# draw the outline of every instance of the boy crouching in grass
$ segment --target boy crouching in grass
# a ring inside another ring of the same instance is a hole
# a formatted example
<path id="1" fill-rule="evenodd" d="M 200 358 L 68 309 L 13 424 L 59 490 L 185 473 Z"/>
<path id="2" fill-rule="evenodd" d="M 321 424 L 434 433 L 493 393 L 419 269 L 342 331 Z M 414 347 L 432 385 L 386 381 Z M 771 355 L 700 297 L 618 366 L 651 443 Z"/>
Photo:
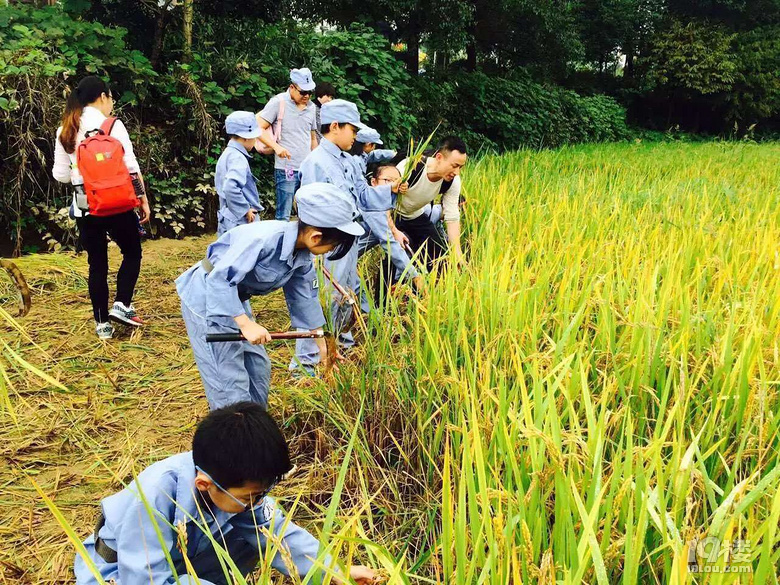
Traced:
<path id="1" fill-rule="evenodd" d="M 127 488 L 103 500 L 95 533 L 84 541 L 88 559 L 77 556 L 75 562 L 76 583 L 81 585 L 113 582 L 119 585 L 156 584 L 233 584 L 231 574 L 244 577 L 255 569 L 266 547 L 280 541 L 284 550 L 276 553 L 270 565 L 287 575 L 294 569 L 301 577 L 311 570 L 321 545 L 310 533 L 286 519 L 267 493 L 292 469 L 287 444 L 274 420 L 256 403 L 240 402 L 211 412 L 199 425 L 194 435 L 192 451 L 172 456 L 147 468 Z M 376 572 L 368 567 L 352 566 L 349 576 L 361 585 L 373 584 L 377 579 Z M 323 564 L 336 570 L 334 561 L 327 556 Z"/>

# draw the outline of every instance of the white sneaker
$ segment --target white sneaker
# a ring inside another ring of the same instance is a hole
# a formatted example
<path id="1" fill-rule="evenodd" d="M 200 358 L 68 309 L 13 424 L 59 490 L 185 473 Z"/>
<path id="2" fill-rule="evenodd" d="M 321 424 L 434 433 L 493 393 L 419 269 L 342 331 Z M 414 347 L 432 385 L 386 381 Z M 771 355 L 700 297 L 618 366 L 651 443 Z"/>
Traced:
<path id="1" fill-rule="evenodd" d="M 101 323 L 96 323 L 96 332 L 99 339 L 110 339 L 113 337 L 114 329 L 110 322 Z"/>
<path id="2" fill-rule="evenodd" d="M 109 313 L 109 320 L 133 327 L 138 327 L 144 324 L 140 317 L 139 318 L 132 304 L 128 307 L 120 302 L 115 302 Z"/>

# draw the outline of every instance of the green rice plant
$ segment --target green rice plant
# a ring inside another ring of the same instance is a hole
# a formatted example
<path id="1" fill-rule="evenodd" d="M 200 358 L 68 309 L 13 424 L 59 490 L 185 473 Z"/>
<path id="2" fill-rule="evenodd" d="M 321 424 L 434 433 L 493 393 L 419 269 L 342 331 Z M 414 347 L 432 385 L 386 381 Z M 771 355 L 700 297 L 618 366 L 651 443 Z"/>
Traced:
<path id="1" fill-rule="evenodd" d="M 367 336 L 330 383 L 296 384 L 276 377 L 270 403 L 301 451 L 299 464 L 309 475 L 283 495 L 296 504 L 296 517 L 324 530 L 323 549 L 351 563 L 353 556 L 382 568 L 390 583 L 467 583 L 776 584 L 780 553 L 780 401 L 780 166 L 780 145 L 705 143 L 587 145 L 543 152 L 522 151 L 472 162 L 462 175 L 470 196 L 461 220 L 470 258 L 465 268 L 431 276 L 423 296 L 390 295 L 367 319 Z M 154 401 L 181 399 L 181 412 L 203 396 L 198 386 Z M 173 361 L 183 347 L 179 342 L 172 351 L 155 345 L 160 361 Z M 147 373 L 138 393 L 150 392 L 157 374 Z M 274 364 L 287 362 L 284 349 L 271 349 Z M 12 350 L 30 364 L 38 363 L 8 340 Z M 122 410 L 135 423 L 143 416 Z M 56 381 L 63 376 L 39 367 Z"/>

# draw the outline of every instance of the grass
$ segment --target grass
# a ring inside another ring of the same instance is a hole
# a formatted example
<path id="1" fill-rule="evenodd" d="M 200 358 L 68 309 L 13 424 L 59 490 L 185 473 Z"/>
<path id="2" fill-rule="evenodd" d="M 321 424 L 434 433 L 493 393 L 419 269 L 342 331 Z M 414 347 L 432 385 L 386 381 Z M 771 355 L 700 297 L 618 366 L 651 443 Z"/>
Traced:
<path id="1" fill-rule="evenodd" d="M 483 159 L 466 170 L 468 268 L 448 274 L 420 299 L 391 298 L 382 315 L 369 318 L 370 336 L 331 385 L 290 383 L 284 373 L 291 346 L 274 346 L 271 407 L 291 441 L 301 472 L 278 489 L 282 501 L 335 552 L 380 566 L 393 583 L 776 583 L 780 554 L 780 479 L 778 386 L 780 375 L 780 145 L 674 143 L 598 145 Z M 1 430 L 2 571 L 7 582 L 59 583 L 68 579 L 74 548 L 28 477 L 32 477 L 79 536 L 92 531 L 98 499 L 116 490 L 133 471 L 184 448 L 206 407 L 178 311 L 172 279 L 202 254 L 210 237 L 196 239 L 147 243 L 137 305 L 151 323 L 144 331 L 103 346 L 92 337 L 85 283 L 85 260 L 66 254 L 26 257 L 17 262 L 33 288 L 33 310 L 20 322 L 31 339 L 10 327 L 0 330 L 9 349 L 65 387 L 65 391 L 28 370 L 4 348 L 0 354 L 9 389 Z M 687 542 L 710 538 L 702 553 L 712 552 L 714 541 L 750 541 L 732 566 L 749 568 L 751 573 L 722 573 L 726 555 L 713 556 L 707 573 L 689 574 Z M 286 326 L 283 299 L 276 294 L 255 305 L 273 328 Z"/>

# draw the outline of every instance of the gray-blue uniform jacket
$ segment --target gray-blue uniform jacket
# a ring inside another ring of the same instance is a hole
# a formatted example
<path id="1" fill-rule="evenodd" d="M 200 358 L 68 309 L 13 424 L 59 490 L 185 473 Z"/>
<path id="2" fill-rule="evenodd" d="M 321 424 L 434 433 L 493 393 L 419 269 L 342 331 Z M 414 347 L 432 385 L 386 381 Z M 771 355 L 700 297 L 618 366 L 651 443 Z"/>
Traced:
<path id="1" fill-rule="evenodd" d="M 215 187 L 219 197 L 218 223 L 217 230 L 218 236 L 237 225 L 247 224 L 246 215 L 250 208 L 258 212 L 264 210 L 260 203 L 256 183 L 248 162 L 251 156 L 243 146 L 234 140 L 230 140 L 217 162 L 215 173 Z"/>
<path id="2" fill-rule="evenodd" d="M 109 562 L 96 551 L 94 534 L 83 542 L 87 552 L 105 581 L 113 580 L 119 585 L 155 584 L 166 585 L 178 583 L 166 558 L 166 551 L 174 564 L 181 584 L 196 584 L 194 576 L 186 576 L 187 571 L 179 545 L 178 526 L 186 530 L 186 551 L 188 559 L 197 567 L 205 556 L 217 562 L 216 580 L 224 582 L 213 547 L 203 530 L 207 528 L 221 547 L 231 551 L 243 548 L 251 553 L 255 564 L 268 544 L 263 528 L 280 538 L 299 574 L 305 575 L 318 557 L 319 543 L 309 532 L 286 520 L 272 498 L 266 497 L 251 510 L 236 514 L 224 512 L 205 501 L 194 486 L 196 472 L 191 451 L 172 456 L 147 468 L 127 488 L 101 501 L 104 524 L 99 530 L 99 537 L 103 544 L 116 553 L 115 562 Z M 77 585 L 97 585 L 98 581 L 78 554 L 74 565 Z M 155 523 L 150 517 L 139 495 L 139 489 L 156 515 L 155 521 L 164 542 L 162 546 L 155 530 Z M 281 554 L 277 551 L 271 565 L 285 574 L 290 574 Z M 200 584 L 210 585 L 214 582 L 200 578 Z M 207 573 L 197 572 L 205 577 L 215 574 L 213 570 Z M 329 566 L 332 560 L 327 556 L 322 562 Z M 243 570 L 251 569 L 253 565 L 244 563 Z"/>
<path id="3" fill-rule="evenodd" d="M 365 211 L 363 215 L 363 226 L 367 232 L 357 240 L 358 250 L 358 258 L 365 254 L 378 244 L 386 250 L 389 244 L 389 254 L 399 279 L 403 276 L 407 278 L 414 278 L 419 274 L 407 253 L 400 244 L 396 241 L 388 224 L 386 212 Z M 369 154 L 351 155 L 351 161 L 357 172 L 365 173 L 367 160 L 371 162 L 371 157 L 377 150 Z M 383 149 L 377 157 L 381 160 L 388 160 L 396 154 L 392 151 Z M 368 312 L 369 308 L 367 303 L 365 290 L 361 294 L 363 312 Z M 390 158 L 383 158 L 383 153 L 390 153 Z"/>
<path id="4" fill-rule="evenodd" d="M 208 274 L 199 261 L 176 280 L 177 290 L 182 301 L 189 309 L 209 322 L 239 330 L 233 318 L 248 311 L 245 303 L 251 296 L 264 295 L 283 287 L 293 327 L 313 330 L 324 326 L 325 320 L 318 297 L 317 276 L 309 250 L 295 250 L 298 230 L 298 222 L 262 221 L 240 226 L 223 235 L 208 247 L 206 257 L 213 267 Z"/>
<path id="5" fill-rule="evenodd" d="M 214 409 L 244 400 L 252 400 L 266 407 L 270 384 L 270 361 L 263 346 L 240 342 L 209 344 L 206 340 L 207 333 L 237 333 L 239 329 L 234 318 L 242 314 L 254 318 L 248 300 L 250 296 L 267 294 L 279 288 L 283 288 L 293 328 L 307 330 L 319 329 L 326 322 L 318 296 L 318 280 L 311 253 L 307 250 L 295 250 L 299 222 L 263 221 L 234 227 L 207 248 L 208 269 L 200 261 L 176 279 L 177 290 L 182 302 L 182 314 L 210 407 Z"/>
<path id="6" fill-rule="evenodd" d="M 362 212 L 367 211 L 385 211 L 394 207 L 396 198 L 391 189 L 390 184 L 372 188 L 366 183 L 364 175 L 359 172 L 353 163 L 351 155 L 343 151 L 324 136 L 318 147 L 309 154 L 301 165 L 300 174 L 302 185 L 318 182 L 330 183 L 351 194 L 355 199 L 357 208 Z"/>
<path id="7" fill-rule="evenodd" d="M 362 153 L 357 156 L 361 168 L 364 175 L 367 173 L 367 165 L 377 163 L 379 164 L 391 161 L 396 155 L 395 151 L 386 149 L 376 149 L 368 153 Z"/>
<path id="8" fill-rule="evenodd" d="M 372 187 L 368 185 L 362 172 L 353 157 L 324 136 L 318 147 L 307 156 L 302 165 L 300 171 L 302 185 L 318 182 L 330 183 L 353 196 L 360 213 L 375 212 L 384 212 L 394 207 L 396 198 L 390 185 Z M 355 244 L 345 256 L 338 261 L 332 262 L 326 258 L 325 265 L 330 271 L 332 275 L 344 288 L 358 292 L 360 288 L 360 279 L 357 271 L 358 245 L 357 238 Z M 311 373 L 315 364 L 319 363 L 320 357 L 317 344 L 311 339 L 296 340 L 296 354 L 292 359 L 289 369 L 296 369 L 301 365 Z M 344 305 L 339 304 L 340 295 L 333 290 L 330 314 L 336 323 L 340 322 Z M 353 343 L 351 333 L 342 334 L 340 341 L 344 347 Z"/>

